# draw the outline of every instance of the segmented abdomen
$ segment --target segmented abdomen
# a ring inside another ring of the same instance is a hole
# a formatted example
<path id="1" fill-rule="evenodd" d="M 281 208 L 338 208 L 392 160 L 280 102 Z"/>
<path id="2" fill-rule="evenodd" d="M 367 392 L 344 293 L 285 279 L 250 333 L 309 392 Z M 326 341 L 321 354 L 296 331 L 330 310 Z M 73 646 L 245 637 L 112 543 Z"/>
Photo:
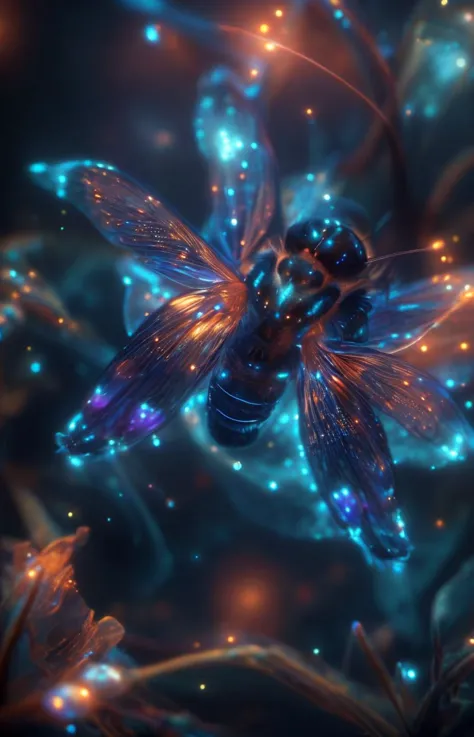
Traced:
<path id="1" fill-rule="evenodd" d="M 211 377 L 208 396 L 208 422 L 209 430 L 213 437 L 220 445 L 236 447 L 251 444 L 256 438 L 260 428 L 270 416 L 276 404 L 284 392 L 296 364 L 296 356 L 297 350 L 278 325 L 265 321 L 252 330 L 243 325 L 231 346 L 227 349 L 222 361 Z"/>

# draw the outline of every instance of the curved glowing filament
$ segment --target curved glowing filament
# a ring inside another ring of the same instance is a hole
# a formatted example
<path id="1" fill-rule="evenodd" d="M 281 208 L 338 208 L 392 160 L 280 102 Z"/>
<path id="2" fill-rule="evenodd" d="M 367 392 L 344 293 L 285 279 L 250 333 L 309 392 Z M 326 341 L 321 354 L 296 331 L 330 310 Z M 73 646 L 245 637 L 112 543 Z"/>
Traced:
<path id="1" fill-rule="evenodd" d="M 303 61 L 316 68 L 331 78 L 361 100 L 380 120 L 383 124 L 388 138 L 393 155 L 399 160 L 403 160 L 403 154 L 399 139 L 393 126 L 390 121 L 379 107 L 366 95 L 345 79 L 319 62 L 298 51 L 287 46 L 279 42 L 273 40 L 265 44 L 271 43 L 272 49 L 279 49 Z M 262 42 L 262 38 L 257 34 L 242 28 L 224 24 L 219 24 L 219 28 L 227 33 L 234 34 L 240 34 L 254 39 Z"/>
<path id="2" fill-rule="evenodd" d="M 218 648 L 196 653 L 179 656 L 166 661 L 153 664 L 139 668 L 132 669 L 127 673 L 132 681 L 139 682 L 149 680 L 153 678 L 183 670 L 215 664 L 227 660 L 233 661 L 238 660 L 245 660 L 249 658 L 261 656 L 265 654 L 265 649 L 259 646 L 250 645 L 248 646 L 240 646 L 231 649 L 227 648 Z"/>

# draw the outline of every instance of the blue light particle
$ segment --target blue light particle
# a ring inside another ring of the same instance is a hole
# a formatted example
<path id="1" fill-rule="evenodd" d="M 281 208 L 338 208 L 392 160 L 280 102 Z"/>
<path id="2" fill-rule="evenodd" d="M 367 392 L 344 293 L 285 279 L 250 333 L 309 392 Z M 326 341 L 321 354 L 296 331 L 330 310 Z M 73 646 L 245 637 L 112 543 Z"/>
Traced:
<path id="1" fill-rule="evenodd" d="M 151 24 L 146 26 L 144 30 L 144 35 L 147 41 L 151 43 L 159 43 L 161 38 L 159 28 L 156 24 Z"/>
<path id="2" fill-rule="evenodd" d="M 313 652 L 314 655 L 319 655 L 320 653 L 320 649 L 318 648 L 314 648 L 312 652 Z"/>
<path id="3" fill-rule="evenodd" d="M 465 402 L 465 408 L 467 409 L 471 409 L 473 406 L 473 402 L 470 400 L 469 400 Z"/>
<path id="4" fill-rule="evenodd" d="M 237 218 L 232 218 L 230 222 L 233 227 L 237 226 L 238 222 Z"/>
<path id="5" fill-rule="evenodd" d="M 453 388 L 455 385 L 455 381 L 453 379 L 450 379 L 446 380 L 446 386 L 449 388 Z"/>
<path id="6" fill-rule="evenodd" d="M 277 490 L 278 489 L 278 485 L 276 481 L 270 481 L 268 484 L 269 489 L 273 491 Z"/>
<path id="7" fill-rule="evenodd" d="M 152 439 L 153 446 L 155 447 L 159 447 L 161 444 L 161 443 L 160 439 L 156 436 L 154 435 Z"/>
<path id="8" fill-rule="evenodd" d="M 313 173 L 308 173 L 306 178 L 308 182 L 314 182 L 314 180 L 315 178 Z"/>
<path id="9" fill-rule="evenodd" d="M 242 463 L 239 461 L 237 461 L 233 463 L 233 469 L 236 471 L 238 471 L 242 469 Z"/>
<path id="10" fill-rule="evenodd" d="M 205 109 L 210 109 L 213 105 L 213 98 L 209 96 L 207 96 L 203 98 L 201 102 L 201 106 Z"/>
<path id="11" fill-rule="evenodd" d="M 70 734 L 74 735 L 76 732 L 76 727 L 74 724 L 70 724 L 66 726 L 66 730 L 65 731 L 69 734 Z"/>
<path id="12" fill-rule="evenodd" d="M 122 280 L 124 285 L 129 286 L 132 284 L 132 280 L 131 277 L 127 276 L 124 276 Z"/>
<path id="13" fill-rule="evenodd" d="M 47 167 L 46 163 L 40 162 L 36 162 L 32 164 L 31 164 L 29 168 L 29 171 L 34 174 L 39 174 L 43 173 L 47 171 Z"/>

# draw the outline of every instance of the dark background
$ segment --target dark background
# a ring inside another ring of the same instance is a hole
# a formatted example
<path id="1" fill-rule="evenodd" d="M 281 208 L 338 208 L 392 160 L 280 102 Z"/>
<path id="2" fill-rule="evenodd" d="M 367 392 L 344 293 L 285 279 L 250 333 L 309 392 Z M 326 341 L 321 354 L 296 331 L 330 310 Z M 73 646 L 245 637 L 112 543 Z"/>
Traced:
<path id="1" fill-rule="evenodd" d="M 80 523 L 92 526 L 91 542 L 78 561 L 79 584 L 89 604 L 101 612 L 113 613 L 127 625 L 129 651 L 140 663 L 189 650 L 195 641 L 212 644 L 243 629 L 247 640 L 277 638 L 309 654 L 316 646 L 334 667 L 342 662 L 351 621 L 360 618 L 371 632 L 383 626 L 387 618 L 374 599 L 374 578 L 358 550 L 350 544 L 329 541 L 318 543 L 284 539 L 240 516 L 223 493 L 227 479 L 213 479 L 202 454 L 177 430 L 158 459 L 139 453 L 128 481 L 109 479 L 110 484 L 124 484 L 126 499 L 139 494 L 147 508 L 132 501 L 127 506 L 102 488 L 108 470 L 94 477 L 66 475 L 54 452 L 54 433 L 75 409 L 85 388 L 93 382 L 96 370 L 89 365 L 77 372 L 77 358 L 59 345 L 44 343 L 54 381 L 53 392 L 37 391 L 23 414 L 4 427 L 2 446 L 5 468 L 0 525 L 1 533 L 17 537 L 27 534 L 8 494 L 11 476 L 28 482 L 41 498 L 61 531 Z M 71 257 L 106 251 L 94 231 L 72 210 L 61 220 L 59 203 L 33 186 L 24 171 L 30 162 L 91 157 L 111 161 L 144 182 L 149 182 L 191 222 L 202 223 L 207 204 L 204 166 L 196 151 L 191 126 L 197 78 L 219 58 L 214 52 L 186 42 L 167 55 L 143 41 L 144 17 L 130 12 L 111 0 L 0 0 L 0 114 L 1 118 L 0 229 L 4 236 L 20 231 L 43 231 L 52 247 L 45 262 L 52 281 L 60 282 Z M 230 672 L 194 674 L 166 686 L 171 696 L 210 721 L 225 723 L 260 737 L 297 737 L 350 734 L 307 704 L 266 680 Z M 398 481 L 402 502 L 409 505 L 412 520 L 435 519 L 454 505 L 470 512 L 468 468 L 432 474 L 401 469 Z M 426 628 L 432 595 L 470 550 L 468 531 L 460 532 L 453 554 L 441 560 L 418 602 L 422 627 L 411 635 L 396 636 L 387 654 L 390 663 L 404 659 L 425 664 L 430 649 Z M 120 345 L 124 338 L 121 325 L 120 287 L 105 267 L 94 282 L 85 288 L 95 295 L 87 315 L 111 344 Z M 357 5 L 368 26 L 376 33 L 385 29 L 396 38 L 411 11 L 412 2 L 382 3 L 368 0 Z M 231 20 L 260 16 L 265 20 L 264 3 L 232 4 L 202 1 L 179 4 L 203 15 Z M 269 126 L 284 174 L 291 171 L 301 151 L 288 145 L 285 116 L 292 114 L 281 101 Z M 166 149 L 151 145 L 148 131 L 171 131 L 177 143 Z M 261 604 L 246 606 L 255 584 L 264 591 Z M 158 586 L 171 556 L 174 571 L 163 586 Z M 21 334 L 11 348 L 18 351 L 30 337 Z M 177 502 L 172 510 L 166 504 L 170 497 Z M 205 693 L 196 687 L 205 680 Z M 245 603 L 233 607 L 232 598 Z M 420 487 L 431 491 L 419 496 Z"/>

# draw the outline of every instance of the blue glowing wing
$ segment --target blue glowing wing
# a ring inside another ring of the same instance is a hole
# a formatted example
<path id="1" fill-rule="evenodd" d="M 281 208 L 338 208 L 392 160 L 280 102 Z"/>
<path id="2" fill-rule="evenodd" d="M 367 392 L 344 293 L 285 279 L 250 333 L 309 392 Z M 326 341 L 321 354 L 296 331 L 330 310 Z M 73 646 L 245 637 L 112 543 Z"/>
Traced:
<path id="1" fill-rule="evenodd" d="M 212 204 L 212 213 L 205 229 L 205 236 L 209 242 L 235 264 L 249 260 L 266 234 L 275 213 L 276 201 L 276 180 L 273 153 L 261 122 L 256 101 L 249 95 L 249 91 L 240 78 L 230 70 L 219 68 L 200 79 L 199 98 L 195 118 L 195 132 L 200 151 L 209 163 Z"/>
<path id="2" fill-rule="evenodd" d="M 127 256 L 119 260 L 117 268 L 125 288 L 125 293 L 123 309 L 125 330 L 130 337 L 147 317 L 176 295 L 175 284 L 169 285 L 154 272 L 144 266 L 139 260 L 132 256 Z"/>
<path id="3" fill-rule="evenodd" d="M 71 421 L 66 434 L 58 437 L 59 444 L 73 456 L 98 455 L 125 449 L 160 428 L 174 416 L 182 404 L 214 365 L 225 342 L 236 328 L 245 310 L 247 301 L 246 286 L 239 281 L 210 286 L 207 290 L 190 292 L 174 298 L 145 320 L 126 347 L 119 353 L 105 371 L 97 387 L 84 403 L 81 413 Z"/>
<path id="4" fill-rule="evenodd" d="M 157 199 L 135 181 L 108 164 L 72 161 L 49 166 L 42 164 L 34 164 L 29 168 L 38 184 L 47 189 L 55 191 L 58 196 L 66 198 L 88 217 L 97 228 L 112 244 L 129 248 L 152 270 L 190 289 L 223 281 L 232 281 L 236 275 L 214 253 L 205 242 Z"/>
<path id="5" fill-rule="evenodd" d="M 331 351 L 331 366 L 350 384 L 358 388 L 371 405 L 380 412 L 393 419 L 415 437 L 431 442 L 460 458 L 473 446 L 474 432 L 447 391 L 436 379 L 394 356 L 362 346 L 339 344 L 337 348 Z"/>
<path id="6" fill-rule="evenodd" d="M 347 380 L 334 361 L 332 355 L 309 336 L 304 340 L 302 350 L 303 360 L 298 379 L 298 394 L 301 437 L 309 463 L 322 496 L 339 525 L 349 531 L 354 540 L 366 547 L 377 557 L 391 559 L 404 558 L 409 554 L 410 546 L 394 496 L 394 483 L 391 457 L 385 433 L 368 400 L 359 389 L 357 384 Z"/>
<path id="7" fill-rule="evenodd" d="M 293 176 L 283 180 L 281 195 L 283 212 L 286 228 L 296 223 L 319 217 L 334 217 L 331 209 L 332 201 L 340 187 L 336 188 L 329 180 L 329 175 L 325 172 L 316 175 L 311 173 Z"/>
<path id="8" fill-rule="evenodd" d="M 369 346 L 381 349 L 385 352 L 392 353 L 403 350 L 420 340 L 427 333 L 460 309 L 468 311 L 471 316 L 474 308 L 474 270 L 470 268 L 454 270 L 450 273 L 420 280 L 407 286 L 393 289 L 387 293 L 378 292 L 372 300 L 373 308 L 369 318 Z"/>

